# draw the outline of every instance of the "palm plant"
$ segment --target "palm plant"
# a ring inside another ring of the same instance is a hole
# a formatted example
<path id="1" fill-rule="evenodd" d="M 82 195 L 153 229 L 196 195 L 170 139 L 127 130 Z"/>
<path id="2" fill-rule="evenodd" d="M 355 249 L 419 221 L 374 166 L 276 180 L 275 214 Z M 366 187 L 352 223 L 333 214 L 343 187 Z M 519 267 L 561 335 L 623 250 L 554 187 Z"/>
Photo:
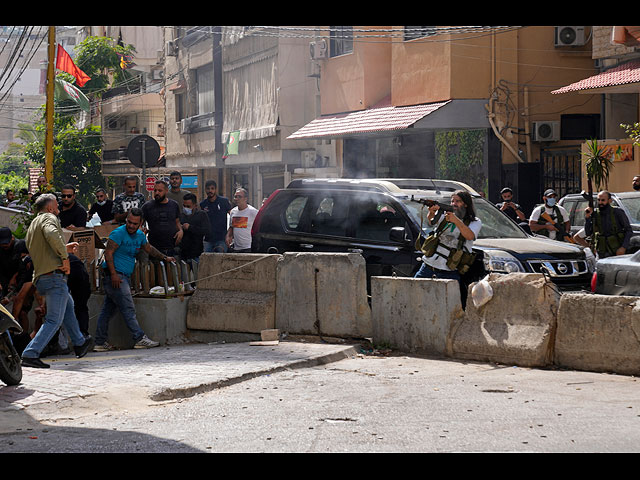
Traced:
<path id="1" fill-rule="evenodd" d="M 593 194 L 593 184 L 599 192 L 602 186 L 607 188 L 611 168 L 614 166 L 611 157 L 605 154 L 606 148 L 598 143 L 597 139 L 593 139 L 587 142 L 587 151 L 582 154 L 585 161 L 589 194 Z"/>

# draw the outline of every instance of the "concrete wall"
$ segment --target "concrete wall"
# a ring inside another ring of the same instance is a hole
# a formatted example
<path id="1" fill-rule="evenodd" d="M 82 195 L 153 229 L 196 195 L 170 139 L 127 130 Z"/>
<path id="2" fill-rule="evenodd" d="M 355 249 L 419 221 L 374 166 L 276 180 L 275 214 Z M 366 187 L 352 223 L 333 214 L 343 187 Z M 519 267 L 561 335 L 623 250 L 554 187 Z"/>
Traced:
<path id="1" fill-rule="evenodd" d="M 182 343 L 186 341 L 186 314 L 189 297 L 162 298 L 134 297 L 137 318 L 138 322 L 148 337 L 163 344 L 171 344 Z M 134 343 L 130 332 L 127 328 L 119 311 L 109 320 L 109 329 L 108 342 L 115 347 L 121 349 L 128 349 L 133 347 Z M 105 294 L 93 293 L 88 302 L 90 319 L 89 324 L 89 333 L 95 337 L 97 321 L 105 299 Z"/>
<path id="2" fill-rule="evenodd" d="M 278 264 L 276 294 L 276 328 L 285 332 L 343 337 L 367 337 L 371 335 L 371 311 L 367 302 L 366 279 L 366 266 L 363 256 L 356 254 L 303 253 L 285 253 Z"/>
<path id="3" fill-rule="evenodd" d="M 372 277 L 371 282 L 372 304 L 372 336 L 374 344 L 384 344 L 403 351 L 442 354 L 447 353 L 452 325 L 464 315 L 461 304 L 459 287 L 457 281 L 385 277 Z"/>

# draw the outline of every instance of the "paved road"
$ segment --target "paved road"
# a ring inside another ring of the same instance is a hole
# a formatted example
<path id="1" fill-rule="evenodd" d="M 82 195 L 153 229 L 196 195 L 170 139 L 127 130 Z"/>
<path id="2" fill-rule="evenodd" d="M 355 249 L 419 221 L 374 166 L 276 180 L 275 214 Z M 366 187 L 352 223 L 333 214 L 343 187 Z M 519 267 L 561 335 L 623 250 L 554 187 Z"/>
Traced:
<path id="1" fill-rule="evenodd" d="M 278 346 L 252 346 L 248 343 L 176 346 L 143 351 L 93 353 L 84 359 L 57 358 L 49 370 L 25 370 L 25 380 L 19 387 L 0 387 L 0 451 L 8 452 L 248 452 L 640 452 L 640 389 L 636 377 L 586 372 L 532 369 L 404 355 L 363 355 L 357 346 L 282 341 Z"/>

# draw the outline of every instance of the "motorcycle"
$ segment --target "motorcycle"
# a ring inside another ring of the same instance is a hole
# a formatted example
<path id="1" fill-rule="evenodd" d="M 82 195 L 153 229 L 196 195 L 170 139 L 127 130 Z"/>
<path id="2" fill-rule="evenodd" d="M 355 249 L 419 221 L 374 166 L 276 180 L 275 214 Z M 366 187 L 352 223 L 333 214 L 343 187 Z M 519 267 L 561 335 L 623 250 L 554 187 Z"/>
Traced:
<path id="1" fill-rule="evenodd" d="M 10 330 L 20 334 L 23 330 L 19 323 L 15 320 L 11 313 L 0 303 L 0 380 L 8 385 L 16 385 L 20 383 L 22 379 L 22 370 L 21 359 L 14 346 L 11 337 Z"/>

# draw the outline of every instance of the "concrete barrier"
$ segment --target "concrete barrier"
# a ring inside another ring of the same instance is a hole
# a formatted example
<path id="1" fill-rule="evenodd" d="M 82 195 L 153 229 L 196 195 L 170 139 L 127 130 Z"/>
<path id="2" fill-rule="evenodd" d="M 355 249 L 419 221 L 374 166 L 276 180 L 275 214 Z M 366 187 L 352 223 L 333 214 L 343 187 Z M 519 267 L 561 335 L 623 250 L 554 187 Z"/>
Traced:
<path id="1" fill-rule="evenodd" d="M 137 318 L 138 322 L 148 337 L 163 344 L 175 344 L 184 343 L 187 337 L 186 316 L 189 299 L 188 295 L 183 297 L 164 298 L 134 297 Z M 121 315 L 119 311 L 110 318 L 108 342 L 119 349 L 128 349 L 133 347 L 134 343 L 130 332 L 127 328 Z M 88 303 L 90 320 L 89 321 L 89 333 L 95 337 L 98 316 L 104 303 L 105 295 L 98 293 L 92 293 Z"/>
<path id="2" fill-rule="evenodd" d="M 276 309 L 276 329 L 293 334 L 305 334 L 341 337 L 371 337 L 371 311 L 367 301 L 366 278 L 366 262 L 360 254 L 302 253 L 284 253 L 277 266 Z"/>
<path id="3" fill-rule="evenodd" d="M 608 372 L 632 375 L 640 375 L 640 299 L 636 297 L 572 293 L 562 295 L 558 315 L 558 325 L 555 343 L 555 365 L 582 370 Z"/>
<path id="4" fill-rule="evenodd" d="M 234 332 L 259 333 L 263 330 L 275 328 L 275 300 L 277 263 L 281 259 L 281 255 L 253 254 L 225 254 L 203 253 L 199 261 L 197 287 L 189 302 L 187 314 L 187 325 L 188 329 Z"/>
<path id="5" fill-rule="evenodd" d="M 372 338 L 374 344 L 385 344 L 402 351 L 446 354 L 452 325 L 464 315 L 461 304 L 459 286 L 457 281 L 450 280 L 379 277 L 373 276 L 371 280 L 372 312 Z"/>
<path id="6" fill-rule="evenodd" d="M 465 314 L 452 333 L 452 341 L 450 353 L 453 358 L 493 362 L 529 367 L 541 367 L 550 364 L 552 360 L 557 313 L 561 296 L 555 289 L 545 285 L 546 281 L 542 274 L 526 274 L 514 273 L 509 275 L 491 274 L 488 279 L 493 291 L 493 297 L 489 302 L 478 308 L 474 305 L 471 294 L 473 285 L 469 286 L 469 297 Z"/>

